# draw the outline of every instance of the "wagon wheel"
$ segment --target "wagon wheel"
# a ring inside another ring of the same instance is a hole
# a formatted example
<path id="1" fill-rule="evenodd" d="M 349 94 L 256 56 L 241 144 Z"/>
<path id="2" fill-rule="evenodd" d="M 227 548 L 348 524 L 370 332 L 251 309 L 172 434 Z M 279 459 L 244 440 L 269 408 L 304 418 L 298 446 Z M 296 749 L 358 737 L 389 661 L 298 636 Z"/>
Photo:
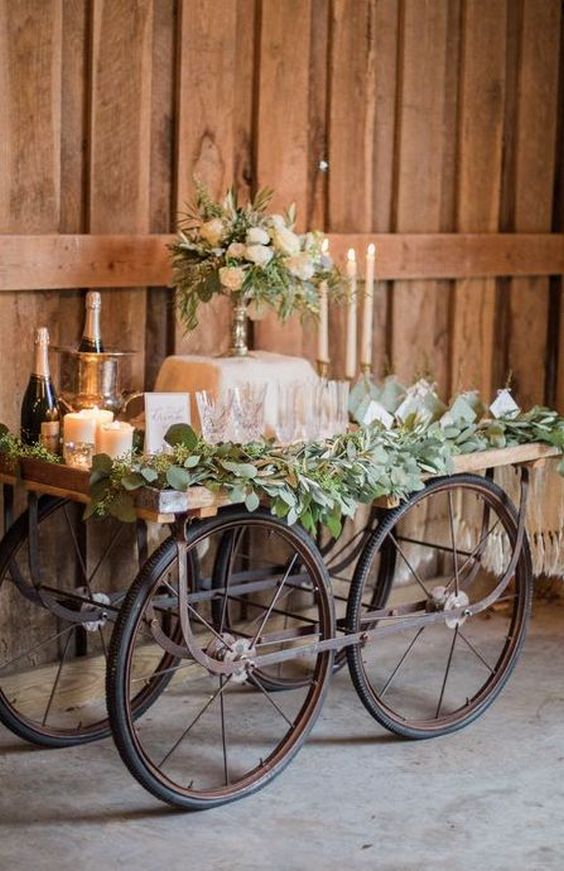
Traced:
<path id="1" fill-rule="evenodd" d="M 502 490 L 487 479 L 473 475 L 461 475 L 430 481 L 424 489 L 392 512 L 371 537 L 359 561 L 352 584 L 347 616 L 349 631 L 369 630 L 380 625 L 365 616 L 369 611 L 384 607 L 402 609 L 402 629 L 385 637 L 371 636 L 365 644 L 348 649 L 349 667 L 356 690 L 369 712 L 385 727 L 405 737 L 424 738 L 449 733 L 471 722 L 485 711 L 508 680 L 524 640 L 532 593 L 530 558 L 526 539 L 520 554 L 514 553 L 518 543 L 516 510 Z M 491 594 L 509 569 L 510 583 L 488 610 L 449 620 L 448 610 L 469 607 Z M 444 621 L 409 627 L 409 604 L 424 601 L 427 611 L 444 610 Z M 389 571 L 382 571 L 383 553 L 387 550 Z M 391 626 L 393 617 L 382 620 L 381 625 Z M 514 572 L 510 561 L 515 554 Z M 396 560 L 388 560 L 393 551 Z"/>
<path id="2" fill-rule="evenodd" d="M 249 576 L 258 572 L 271 572 L 274 576 L 283 568 L 272 547 L 261 548 L 260 543 L 253 542 L 248 529 L 242 527 L 224 534 L 218 546 L 210 582 L 214 588 L 223 588 L 227 575 Z M 342 534 L 337 538 L 329 537 L 318 549 L 327 566 L 333 584 L 332 593 L 336 608 L 347 599 L 342 595 L 336 595 L 335 584 L 343 580 L 342 573 L 351 566 L 362 551 L 373 524 L 380 515 L 375 511 L 371 511 L 367 526 L 351 533 L 345 521 Z M 272 672 L 268 675 L 255 672 L 253 680 L 271 691 L 299 688 L 304 684 L 296 674 L 285 674 L 285 668 L 281 663 L 276 674 Z M 226 608 L 220 598 L 212 600 L 212 615 L 216 624 L 222 623 L 228 627 L 240 617 L 241 605 L 238 601 L 228 601 Z M 347 663 L 346 650 L 336 652 L 333 671 L 337 672 Z M 299 577 L 301 566 L 297 561 L 293 572 Z M 351 581 L 345 580 L 347 593 Z M 382 566 L 382 571 L 388 571 L 387 564 Z"/>
<path id="3" fill-rule="evenodd" d="M 79 521 L 84 507 L 62 499 L 44 496 L 36 504 L 36 523 L 30 524 L 30 510 L 26 511 L 11 527 L 0 544 L 0 721 L 21 738 L 47 747 L 64 747 L 101 739 L 109 734 L 104 694 L 106 657 L 113 624 L 127 586 L 127 578 L 109 576 L 101 559 L 96 566 L 86 567 L 82 538 L 88 528 Z M 107 556 L 121 547 L 124 525 L 109 521 L 96 526 L 109 534 Z M 141 533 L 137 541 L 138 556 L 143 559 L 145 544 Z M 139 693 L 137 707 L 150 703 L 150 699 Z"/>
<path id="4" fill-rule="evenodd" d="M 303 635 L 314 641 L 332 638 L 335 630 L 333 609 L 322 559 L 304 532 L 260 511 L 252 514 L 237 508 L 191 526 L 187 532 L 186 555 L 206 542 L 208 552 L 207 561 L 212 566 L 223 536 L 249 531 L 257 539 L 277 547 L 283 571 L 276 576 L 263 570 L 243 579 L 228 572 L 225 587 L 196 591 L 188 569 L 189 593 L 186 607 L 199 652 L 206 655 L 207 667 L 186 651 L 173 666 L 174 677 L 147 712 L 136 720 L 130 701 L 141 684 L 149 688 L 155 675 L 143 672 L 142 663 L 147 655 L 146 631 L 156 613 L 168 608 L 174 628 L 179 624 L 178 551 L 175 542 L 165 542 L 141 571 L 124 602 L 111 643 L 108 676 L 108 705 L 114 738 L 124 762 L 137 780 L 159 799 L 185 809 L 202 809 L 232 801 L 259 789 L 277 775 L 301 747 L 320 710 L 331 674 L 333 651 L 309 652 L 291 660 L 301 681 L 301 688 L 275 697 L 261 679 L 251 688 L 247 674 L 226 676 L 213 664 L 303 646 Z M 216 598 L 224 610 L 236 601 L 243 607 L 229 626 L 213 617 L 211 603 Z M 292 573 L 295 562 L 302 563 L 299 583 Z M 277 676 L 276 664 L 260 672 L 267 678 L 270 670 Z M 162 647 L 171 647 L 169 641 L 161 638 Z"/>

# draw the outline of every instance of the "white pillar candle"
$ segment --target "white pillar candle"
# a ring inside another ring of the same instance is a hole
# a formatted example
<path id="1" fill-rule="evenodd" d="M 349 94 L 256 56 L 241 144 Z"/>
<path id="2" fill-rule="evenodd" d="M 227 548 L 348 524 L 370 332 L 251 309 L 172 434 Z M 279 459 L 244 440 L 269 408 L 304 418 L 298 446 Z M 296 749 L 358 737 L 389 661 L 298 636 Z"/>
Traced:
<path id="1" fill-rule="evenodd" d="M 103 424 L 99 427 L 96 433 L 96 454 L 105 453 L 113 459 L 120 457 L 132 451 L 133 441 L 134 427 L 127 423 L 118 421 Z"/>
<path id="2" fill-rule="evenodd" d="M 357 266 L 355 249 L 348 249 L 346 270 L 349 285 L 348 292 L 347 333 L 345 374 L 348 379 L 352 379 L 355 377 L 357 368 L 356 362 L 357 350 Z"/>
<path id="3" fill-rule="evenodd" d="M 93 415 L 86 415 L 82 412 L 74 413 L 65 414 L 63 421 L 63 437 L 64 443 L 85 443 L 94 444 L 97 423 Z"/>
<path id="4" fill-rule="evenodd" d="M 96 426 L 99 427 L 104 424 L 111 423 L 114 419 L 114 414 L 112 411 L 105 409 L 101 409 L 97 407 L 92 407 L 94 408 L 83 409 L 79 414 L 90 417 L 93 417 L 96 422 Z"/>
<path id="5" fill-rule="evenodd" d="M 375 245 L 371 243 L 367 247 L 366 258 L 365 289 L 364 300 L 361 345 L 360 360 L 361 366 L 366 366 L 371 367 L 372 361 L 373 310 L 374 300 L 375 253 L 376 253 Z"/>
<path id="6" fill-rule="evenodd" d="M 327 282 L 324 281 L 319 284 L 319 321 L 318 344 L 318 360 L 321 362 L 329 362 L 328 329 L 329 331 L 328 312 L 328 289 Z M 329 239 L 324 239 L 322 243 L 322 256 L 327 257 L 329 253 Z"/>

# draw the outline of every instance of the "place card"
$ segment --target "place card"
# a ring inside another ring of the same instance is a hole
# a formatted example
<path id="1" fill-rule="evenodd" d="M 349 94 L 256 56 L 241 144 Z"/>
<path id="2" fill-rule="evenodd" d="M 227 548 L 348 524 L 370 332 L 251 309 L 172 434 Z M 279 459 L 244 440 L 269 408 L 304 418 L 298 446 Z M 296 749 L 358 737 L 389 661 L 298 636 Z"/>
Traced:
<path id="1" fill-rule="evenodd" d="M 511 418 L 516 416 L 521 410 L 511 395 L 511 391 L 507 388 L 497 391 L 497 396 L 490 406 L 489 409 L 495 419 L 505 417 Z"/>
<path id="2" fill-rule="evenodd" d="M 165 436 L 170 427 L 174 424 L 183 423 L 190 424 L 191 420 L 190 413 L 190 395 L 186 393 L 152 393 L 145 393 L 145 452 L 149 454 L 165 451 L 170 451 L 170 447 L 165 441 Z"/>

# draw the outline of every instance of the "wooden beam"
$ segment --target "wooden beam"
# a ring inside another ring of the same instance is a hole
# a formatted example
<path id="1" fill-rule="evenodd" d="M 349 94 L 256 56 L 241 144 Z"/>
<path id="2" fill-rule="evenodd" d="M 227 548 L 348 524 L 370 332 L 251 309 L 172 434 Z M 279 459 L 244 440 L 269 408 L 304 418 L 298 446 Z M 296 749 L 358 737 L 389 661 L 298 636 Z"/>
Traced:
<path id="1" fill-rule="evenodd" d="M 38 289 L 70 289 L 78 287 L 138 287 L 167 285 L 170 280 L 167 245 L 174 237 L 167 235 L 0 235 L 0 291 Z M 336 260 L 343 262 L 348 247 L 355 247 L 362 255 L 368 242 L 375 241 L 378 249 L 378 275 L 380 279 L 468 278 L 493 276 L 554 275 L 564 274 L 564 234 L 423 234 L 330 234 L 331 250 Z"/>

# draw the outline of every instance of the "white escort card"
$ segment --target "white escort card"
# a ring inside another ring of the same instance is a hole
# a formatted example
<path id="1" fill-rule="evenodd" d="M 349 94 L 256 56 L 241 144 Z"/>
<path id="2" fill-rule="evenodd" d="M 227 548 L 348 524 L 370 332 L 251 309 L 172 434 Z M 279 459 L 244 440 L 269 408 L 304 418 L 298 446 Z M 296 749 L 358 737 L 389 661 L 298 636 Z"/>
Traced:
<path id="1" fill-rule="evenodd" d="M 520 412 L 520 408 L 514 400 L 509 389 L 505 388 L 497 391 L 497 397 L 491 404 L 489 409 L 494 418 L 499 418 L 506 417 L 510 418 L 514 417 Z"/>
<path id="2" fill-rule="evenodd" d="M 190 395 L 186 393 L 160 393 L 153 392 L 145 394 L 145 453 L 153 453 L 170 450 L 164 438 L 168 430 L 173 424 L 184 423 L 190 424 L 191 420 L 190 409 Z"/>

